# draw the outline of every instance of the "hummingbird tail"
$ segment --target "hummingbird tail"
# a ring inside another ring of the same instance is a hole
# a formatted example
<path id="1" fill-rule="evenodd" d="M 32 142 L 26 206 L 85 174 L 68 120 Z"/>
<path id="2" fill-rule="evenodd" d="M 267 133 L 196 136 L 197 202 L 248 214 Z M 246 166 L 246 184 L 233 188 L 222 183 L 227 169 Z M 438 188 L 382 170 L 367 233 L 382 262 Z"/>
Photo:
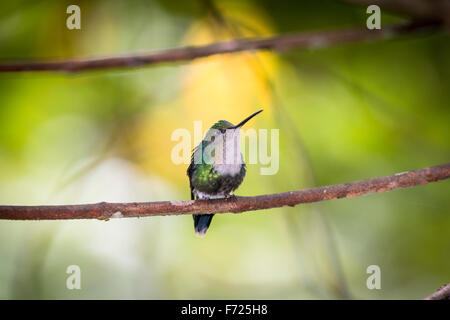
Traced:
<path id="1" fill-rule="evenodd" d="M 200 237 L 206 236 L 205 235 L 209 227 L 211 222 L 214 215 L 212 214 L 195 214 L 193 215 L 194 221 L 195 234 Z"/>

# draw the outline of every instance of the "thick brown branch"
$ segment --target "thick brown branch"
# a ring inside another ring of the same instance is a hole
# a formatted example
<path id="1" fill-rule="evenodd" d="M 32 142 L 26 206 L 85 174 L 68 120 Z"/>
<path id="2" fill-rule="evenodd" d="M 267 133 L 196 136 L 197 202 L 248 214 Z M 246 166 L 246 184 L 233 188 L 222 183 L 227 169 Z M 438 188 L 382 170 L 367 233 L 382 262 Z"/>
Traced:
<path id="1" fill-rule="evenodd" d="M 367 40 L 384 39 L 421 30 L 428 27 L 437 27 L 435 22 L 422 22 L 382 27 L 381 30 L 356 29 L 307 33 L 299 33 L 274 37 L 237 39 L 203 46 L 174 48 L 142 54 L 135 54 L 127 56 L 68 60 L 43 62 L 8 62 L 0 63 L 0 72 L 43 71 L 58 71 L 75 72 L 80 71 L 143 66 L 160 63 L 187 61 L 212 55 L 255 50 L 269 50 L 280 51 L 295 48 L 318 48 L 352 42 Z"/>
<path id="2" fill-rule="evenodd" d="M 228 199 L 189 201 L 184 200 L 139 203 L 104 203 L 77 205 L 43 206 L 0 206 L 0 219 L 22 220 L 83 219 L 103 219 L 127 217 L 136 217 L 170 215 L 193 214 L 193 213 L 212 214 L 232 212 L 236 213 L 287 206 L 294 206 L 299 204 L 344 198 L 350 198 L 372 193 L 378 193 L 403 188 L 421 185 L 446 179 L 450 177 L 450 163 L 412 171 L 410 171 L 393 175 L 347 183 L 302 190 L 273 194 L 248 197 L 235 197 Z"/>
<path id="3" fill-rule="evenodd" d="M 427 300 L 450 300 L 450 283 L 446 285 L 441 287 L 441 288 L 426 298 L 424 299 Z"/>

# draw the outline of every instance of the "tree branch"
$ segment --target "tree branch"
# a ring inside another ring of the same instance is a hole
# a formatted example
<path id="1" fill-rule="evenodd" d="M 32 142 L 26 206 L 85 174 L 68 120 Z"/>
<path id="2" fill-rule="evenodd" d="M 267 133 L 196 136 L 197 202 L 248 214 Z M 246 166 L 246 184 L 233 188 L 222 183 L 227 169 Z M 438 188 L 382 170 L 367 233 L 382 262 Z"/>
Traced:
<path id="1" fill-rule="evenodd" d="M 212 55 L 257 50 L 269 50 L 280 51 L 295 48 L 308 48 L 312 49 L 353 42 L 366 40 L 385 39 L 430 28 L 438 27 L 440 23 L 427 21 L 388 26 L 384 27 L 380 30 L 356 29 L 351 29 L 336 31 L 312 32 L 261 38 L 245 38 L 215 43 L 203 46 L 187 47 L 182 47 L 141 54 L 133 54 L 126 56 L 66 60 L 42 62 L 8 62 L 0 63 L 0 72 L 47 71 L 55 71 L 76 72 L 80 71 L 130 67 L 138 67 L 161 63 L 187 61 Z"/>
<path id="2" fill-rule="evenodd" d="M 442 286 L 440 289 L 424 299 L 427 300 L 450 300 L 450 282 L 449 284 Z"/>
<path id="3" fill-rule="evenodd" d="M 422 185 L 443 180 L 450 177 L 450 163 L 417 170 L 400 173 L 394 175 L 347 183 L 308 189 L 295 191 L 249 197 L 233 197 L 229 199 L 205 200 L 183 200 L 137 203 L 108 203 L 104 202 L 95 204 L 43 206 L 0 206 L 0 219 L 21 220 L 87 219 L 99 219 L 103 220 L 111 218 L 134 217 L 191 214 L 214 214 L 231 212 L 235 213 L 295 205 L 343 198 L 351 198 L 375 192 L 379 193 L 397 189 Z"/>

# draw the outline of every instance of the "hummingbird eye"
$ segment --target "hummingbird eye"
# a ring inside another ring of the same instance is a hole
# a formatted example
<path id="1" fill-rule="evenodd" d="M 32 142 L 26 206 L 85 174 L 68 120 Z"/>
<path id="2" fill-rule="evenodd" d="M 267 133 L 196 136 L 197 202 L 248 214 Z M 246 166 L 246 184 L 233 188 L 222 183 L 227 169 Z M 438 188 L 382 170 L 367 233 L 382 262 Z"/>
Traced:
<path id="1" fill-rule="evenodd" d="M 222 134 L 225 133 L 225 129 L 220 129 L 220 131 Z"/>

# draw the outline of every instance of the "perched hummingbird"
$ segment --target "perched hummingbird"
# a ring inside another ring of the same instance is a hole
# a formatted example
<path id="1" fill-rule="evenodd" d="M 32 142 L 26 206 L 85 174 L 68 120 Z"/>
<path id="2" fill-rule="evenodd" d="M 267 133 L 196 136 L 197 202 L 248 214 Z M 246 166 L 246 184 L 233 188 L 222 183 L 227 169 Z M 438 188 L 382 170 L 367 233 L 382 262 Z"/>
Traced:
<path id="1" fill-rule="evenodd" d="M 246 165 L 240 150 L 240 129 L 244 124 L 263 110 L 259 110 L 236 125 L 224 120 L 220 120 L 209 129 L 202 141 L 193 151 L 191 163 L 187 170 L 187 174 L 189 178 L 191 195 L 191 200 L 227 198 L 231 196 L 233 191 L 237 189 L 244 179 L 246 172 Z M 213 214 L 193 214 L 195 233 L 199 236 L 204 236 L 213 218 Z"/>

